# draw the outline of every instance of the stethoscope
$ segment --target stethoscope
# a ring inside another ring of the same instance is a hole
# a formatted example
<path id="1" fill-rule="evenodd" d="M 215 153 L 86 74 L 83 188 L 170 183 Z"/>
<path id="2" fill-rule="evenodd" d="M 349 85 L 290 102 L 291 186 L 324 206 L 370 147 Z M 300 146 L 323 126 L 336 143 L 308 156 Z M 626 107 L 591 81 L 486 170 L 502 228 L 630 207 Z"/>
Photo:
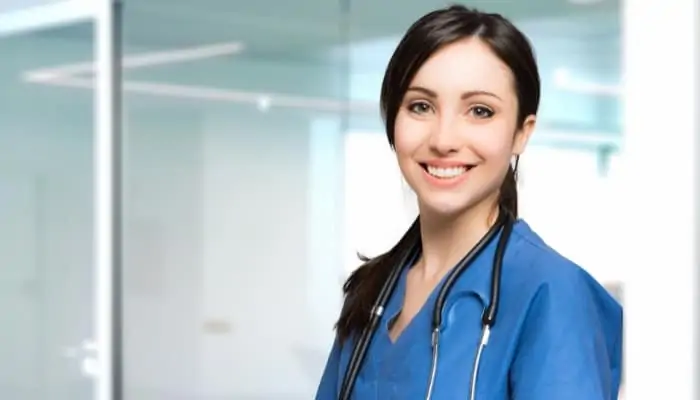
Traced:
<path id="1" fill-rule="evenodd" d="M 501 209 L 497 220 L 489 230 L 456 266 L 448 273 L 440 290 L 433 310 L 431 339 L 432 357 L 426 400 L 431 400 L 437 372 L 440 338 L 439 332 L 446 299 L 451 289 L 459 277 L 477 258 L 496 236 L 498 232 L 502 230 L 497 246 L 492 268 L 490 301 L 482 315 L 482 330 L 479 344 L 474 359 L 470 383 L 469 400 L 475 400 L 476 387 L 481 359 L 483 351 L 488 343 L 491 331 L 495 323 L 499 303 L 502 266 L 506 247 L 512 231 L 515 219 L 508 211 Z M 403 268 L 415 261 L 420 253 L 420 247 L 417 243 L 402 259 L 393 270 L 381 290 L 373 307 L 369 322 L 362 332 L 354 348 L 343 379 L 339 400 L 349 400 L 356 380 L 387 303 L 399 280 Z M 414 224 L 419 223 L 417 218 Z"/>

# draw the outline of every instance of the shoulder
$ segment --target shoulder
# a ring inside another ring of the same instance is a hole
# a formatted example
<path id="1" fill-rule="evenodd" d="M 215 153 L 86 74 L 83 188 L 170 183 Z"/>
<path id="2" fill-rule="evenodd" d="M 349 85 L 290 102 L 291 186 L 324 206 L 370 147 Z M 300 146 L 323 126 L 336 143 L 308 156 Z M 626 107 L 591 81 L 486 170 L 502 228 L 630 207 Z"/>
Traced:
<path id="1" fill-rule="evenodd" d="M 508 285 L 508 289 L 504 288 L 503 295 L 509 294 L 510 311 L 521 311 L 511 314 L 511 322 L 518 334 L 514 336 L 512 376 L 514 390 L 521 398 L 600 398 L 601 393 L 617 393 L 621 374 L 622 350 L 622 308 L 603 286 L 581 267 L 550 247 L 522 221 L 514 228 L 508 262 L 504 262 L 503 285 Z"/>
<path id="2" fill-rule="evenodd" d="M 505 263 L 503 279 L 510 285 L 515 285 L 523 291 L 520 301 L 532 302 L 538 297 L 546 297 L 547 303 L 554 304 L 563 311 L 567 308 L 571 311 L 587 309 L 597 309 L 597 314 L 606 324 L 617 325 L 621 330 L 622 318 L 622 307 L 612 296 L 607 289 L 584 269 L 552 248 L 521 219 L 514 228 L 509 261 Z"/>

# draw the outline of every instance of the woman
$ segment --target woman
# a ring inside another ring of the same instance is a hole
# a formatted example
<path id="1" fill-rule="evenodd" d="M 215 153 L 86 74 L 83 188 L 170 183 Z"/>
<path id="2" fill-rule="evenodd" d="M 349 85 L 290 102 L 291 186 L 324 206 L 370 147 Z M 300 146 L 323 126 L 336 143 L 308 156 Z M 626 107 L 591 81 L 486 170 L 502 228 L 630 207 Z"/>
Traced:
<path id="1" fill-rule="evenodd" d="M 354 272 L 344 286 L 345 302 L 337 326 L 337 336 L 317 392 L 317 400 L 348 398 L 363 400 L 465 399 L 616 400 L 621 378 L 622 308 L 589 274 L 547 246 L 525 222 L 517 218 L 516 164 L 534 130 L 540 95 L 540 80 L 533 52 L 525 36 L 503 17 L 454 6 L 427 14 L 411 26 L 390 59 L 381 90 L 381 105 L 389 142 L 394 149 L 403 176 L 417 195 L 420 217 L 393 249 L 369 261 Z M 455 268 L 474 247 L 482 248 L 460 275 L 454 275 Z M 500 285 L 492 286 L 492 274 L 499 251 L 503 256 Z M 494 292 L 499 300 L 497 324 L 491 326 L 495 312 L 490 307 Z M 452 288 L 443 296 L 438 295 L 447 281 Z M 387 297 L 386 303 L 376 303 L 381 296 Z M 381 294 L 385 286 L 395 289 Z"/>

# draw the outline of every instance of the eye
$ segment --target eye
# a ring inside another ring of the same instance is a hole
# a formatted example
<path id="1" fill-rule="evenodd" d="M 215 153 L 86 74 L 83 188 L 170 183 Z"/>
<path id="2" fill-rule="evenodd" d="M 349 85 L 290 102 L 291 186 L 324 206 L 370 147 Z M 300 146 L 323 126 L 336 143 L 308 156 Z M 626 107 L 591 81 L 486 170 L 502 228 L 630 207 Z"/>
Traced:
<path id="1" fill-rule="evenodd" d="M 413 102 L 408 105 L 408 110 L 413 113 L 419 114 L 423 114 L 427 112 L 431 111 L 431 106 L 427 102 L 421 101 L 415 101 L 417 102 Z"/>
<path id="2" fill-rule="evenodd" d="M 485 119 L 490 118 L 495 114 L 492 110 L 487 107 L 483 106 L 473 106 L 469 111 L 473 116 L 479 119 Z"/>

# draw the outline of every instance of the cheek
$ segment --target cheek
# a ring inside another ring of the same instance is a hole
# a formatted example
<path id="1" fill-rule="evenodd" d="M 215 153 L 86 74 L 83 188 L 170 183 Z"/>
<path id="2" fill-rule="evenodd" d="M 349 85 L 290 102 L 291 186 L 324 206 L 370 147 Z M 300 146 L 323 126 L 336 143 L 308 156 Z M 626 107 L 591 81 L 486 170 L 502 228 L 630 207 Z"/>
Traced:
<path id="1" fill-rule="evenodd" d="M 475 149 L 484 160 L 488 163 L 501 163 L 510 160 L 513 152 L 513 147 L 514 133 L 506 130 L 499 130 L 480 137 L 474 144 Z"/>
<path id="2" fill-rule="evenodd" d="M 410 157 L 417 152 L 422 145 L 424 138 L 423 138 L 425 130 L 420 123 L 411 120 L 399 114 L 396 120 L 394 133 L 395 145 L 397 156 L 400 160 L 404 158 Z"/>

